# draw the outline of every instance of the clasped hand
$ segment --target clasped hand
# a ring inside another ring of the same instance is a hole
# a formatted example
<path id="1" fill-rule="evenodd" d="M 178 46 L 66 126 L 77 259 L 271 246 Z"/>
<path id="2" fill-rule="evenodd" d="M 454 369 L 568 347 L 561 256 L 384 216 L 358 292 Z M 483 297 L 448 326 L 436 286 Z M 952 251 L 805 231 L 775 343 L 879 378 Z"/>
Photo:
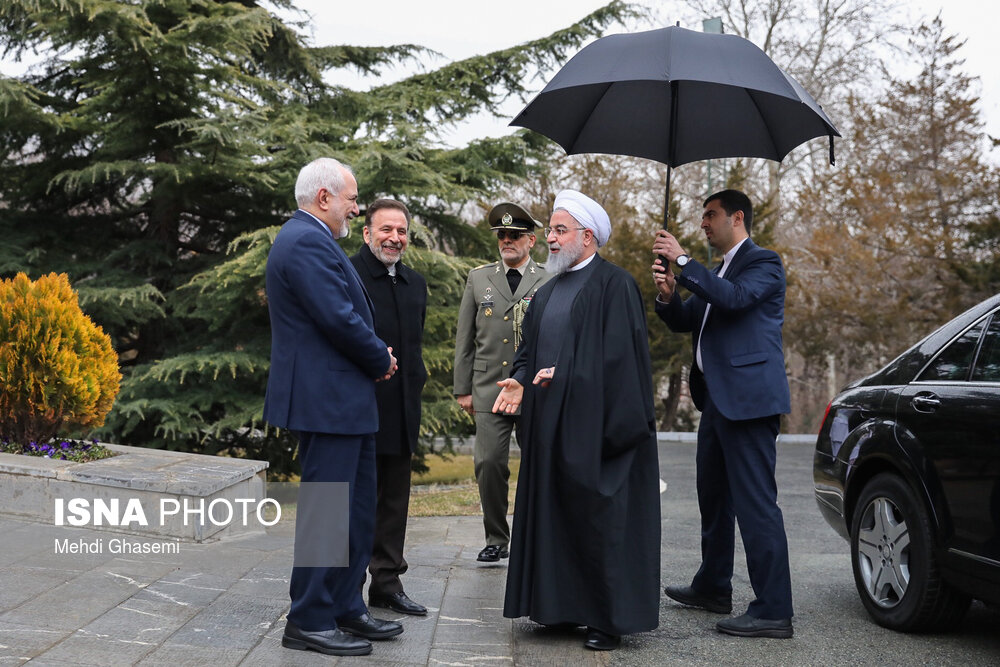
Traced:
<path id="1" fill-rule="evenodd" d="M 685 253 L 675 237 L 665 230 L 661 230 L 657 232 L 652 249 L 654 254 L 659 256 L 654 262 L 651 268 L 654 282 L 662 301 L 671 301 L 676 285 L 676 277 L 670 267 L 669 262 L 674 261 L 681 255 Z M 662 261 L 665 256 L 667 262 Z"/>
<path id="2" fill-rule="evenodd" d="M 389 352 L 390 360 L 390 365 L 388 370 L 385 375 L 378 378 L 376 378 L 376 382 L 383 381 L 390 379 L 398 369 L 398 362 L 396 357 L 392 353 L 392 347 L 388 345 L 387 350 Z"/>

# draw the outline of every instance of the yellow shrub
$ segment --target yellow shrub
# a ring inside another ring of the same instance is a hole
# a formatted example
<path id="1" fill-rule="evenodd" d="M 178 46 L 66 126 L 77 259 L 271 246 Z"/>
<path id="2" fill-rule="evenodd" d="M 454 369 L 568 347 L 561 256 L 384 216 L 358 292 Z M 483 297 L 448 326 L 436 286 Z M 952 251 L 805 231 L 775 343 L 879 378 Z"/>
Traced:
<path id="1" fill-rule="evenodd" d="M 63 431 L 101 427 L 117 395 L 121 378 L 116 354 L 112 347 L 110 337 L 83 312 L 65 274 L 48 274 L 33 282 L 22 272 L 13 279 L 0 281 L 0 436 L 15 442 L 46 441 Z"/>

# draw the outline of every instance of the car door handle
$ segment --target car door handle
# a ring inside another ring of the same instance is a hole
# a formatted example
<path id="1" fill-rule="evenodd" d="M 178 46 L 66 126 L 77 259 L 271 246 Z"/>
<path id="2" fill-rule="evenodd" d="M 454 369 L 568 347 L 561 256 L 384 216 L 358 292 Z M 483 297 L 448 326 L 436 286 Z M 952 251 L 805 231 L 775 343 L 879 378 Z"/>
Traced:
<path id="1" fill-rule="evenodd" d="M 937 396 L 933 394 L 920 394 L 913 397 L 911 403 L 915 410 L 919 412 L 924 412 L 928 413 L 936 411 L 941 404 L 941 402 Z"/>

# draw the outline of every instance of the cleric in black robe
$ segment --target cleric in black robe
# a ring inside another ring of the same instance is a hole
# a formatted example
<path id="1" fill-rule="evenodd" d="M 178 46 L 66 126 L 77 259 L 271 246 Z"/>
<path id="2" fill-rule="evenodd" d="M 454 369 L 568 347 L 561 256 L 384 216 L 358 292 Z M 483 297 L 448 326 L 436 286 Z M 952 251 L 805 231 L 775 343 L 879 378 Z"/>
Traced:
<path id="1" fill-rule="evenodd" d="M 522 401 L 521 462 L 515 502 L 504 617 L 526 617 L 545 625 L 587 625 L 586 647 L 601 650 L 617 648 L 621 635 L 651 630 L 658 626 L 660 539 L 659 482 L 651 374 L 644 306 L 637 284 L 626 271 L 595 254 L 610 234 L 610 221 L 598 203 L 573 190 L 558 194 L 546 234 L 550 252 L 546 270 L 558 276 L 537 291 L 522 325 L 523 337 L 512 372 L 494 406 L 494 412 L 512 413 Z"/>

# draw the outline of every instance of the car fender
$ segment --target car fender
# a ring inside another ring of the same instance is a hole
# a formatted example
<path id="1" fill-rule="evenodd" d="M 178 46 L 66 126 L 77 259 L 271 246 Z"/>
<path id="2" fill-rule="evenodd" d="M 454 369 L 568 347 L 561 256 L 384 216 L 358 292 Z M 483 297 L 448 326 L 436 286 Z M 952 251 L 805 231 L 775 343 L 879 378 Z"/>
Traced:
<path id="1" fill-rule="evenodd" d="M 895 431 L 896 440 L 910 465 L 908 481 L 911 487 L 924 503 L 937 536 L 949 534 L 952 530 L 951 518 L 948 512 L 948 505 L 937 470 L 931 461 L 924 455 L 923 450 L 916 437 L 907 429 L 901 427 L 897 424 Z"/>
<path id="2" fill-rule="evenodd" d="M 920 464 L 914 460 L 913 449 L 901 445 L 896 436 L 896 426 L 893 421 L 884 419 L 873 419 L 854 431 L 841 449 L 838 457 L 846 467 L 844 497 L 844 515 L 845 527 L 850 527 L 858 498 L 868 481 L 881 472 L 892 472 L 902 477 L 924 503 L 937 528 L 937 519 L 928 500 L 928 493 L 919 474 Z"/>

